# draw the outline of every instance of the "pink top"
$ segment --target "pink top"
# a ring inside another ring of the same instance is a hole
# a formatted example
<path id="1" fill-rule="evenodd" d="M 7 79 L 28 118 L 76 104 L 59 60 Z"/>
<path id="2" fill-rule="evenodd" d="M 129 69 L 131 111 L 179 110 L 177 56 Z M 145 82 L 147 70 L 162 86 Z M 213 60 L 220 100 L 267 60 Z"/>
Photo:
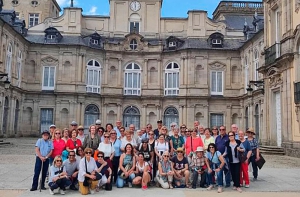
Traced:
<path id="1" fill-rule="evenodd" d="M 56 157 L 54 156 L 61 155 L 62 155 L 63 150 L 65 150 L 66 146 L 65 141 L 63 139 L 59 139 L 59 140 L 54 139 L 53 142 L 53 147 L 54 147 L 51 157 L 54 158 Z"/>
<path id="2" fill-rule="evenodd" d="M 199 137 L 193 138 L 192 137 L 188 137 L 186 140 L 185 145 L 186 156 L 187 156 L 191 153 L 189 152 L 195 152 L 197 148 L 197 147 L 201 146 L 202 147 L 204 146 L 203 143 L 202 139 Z M 192 148 L 191 145 L 191 138 L 192 138 Z"/>

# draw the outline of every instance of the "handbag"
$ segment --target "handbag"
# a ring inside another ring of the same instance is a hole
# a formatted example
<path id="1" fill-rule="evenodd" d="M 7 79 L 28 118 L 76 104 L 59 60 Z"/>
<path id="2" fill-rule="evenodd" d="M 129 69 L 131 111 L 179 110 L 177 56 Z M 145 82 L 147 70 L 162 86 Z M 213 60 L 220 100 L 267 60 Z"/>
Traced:
<path id="1" fill-rule="evenodd" d="M 89 185 L 89 180 L 90 178 L 89 177 L 85 177 L 83 184 L 83 186 L 88 187 Z M 90 174 L 87 170 L 87 166 L 86 159 L 85 157 L 85 161 L 86 173 L 89 174 Z"/>
<path id="2" fill-rule="evenodd" d="M 247 155 L 243 152 L 239 152 L 238 155 L 238 157 L 241 163 L 244 163 L 247 159 Z"/>
<path id="3" fill-rule="evenodd" d="M 111 191 L 112 189 L 112 181 L 109 182 L 111 183 L 106 183 L 105 186 L 105 190 L 107 191 Z"/>
<path id="4" fill-rule="evenodd" d="M 262 155 L 261 154 L 260 152 L 259 155 L 260 159 L 256 161 L 255 161 L 257 166 L 258 166 L 259 169 L 261 169 L 265 163 L 266 162 Z"/>

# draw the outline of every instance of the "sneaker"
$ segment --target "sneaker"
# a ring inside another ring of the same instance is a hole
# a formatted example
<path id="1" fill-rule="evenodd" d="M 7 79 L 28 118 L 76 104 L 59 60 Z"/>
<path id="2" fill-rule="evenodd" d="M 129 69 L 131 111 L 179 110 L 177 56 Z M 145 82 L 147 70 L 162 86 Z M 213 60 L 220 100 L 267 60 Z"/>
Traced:
<path id="1" fill-rule="evenodd" d="M 128 187 L 131 188 L 132 188 L 132 183 L 130 182 L 128 182 Z"/>
<path id="2" fill-rule="evenodd" d="M 250 186 L 246 184 L 245 187 L 245 188 L 249 188 Z"/>
<path id="3" fill-rule="evenodd" d="M 239 187 L 238 186 L 237 191 L 241 193 L 242 191 L 243 190 Z"/>
<path id="4" fill-rule="evenodd" d="M 142 190 L 144 191 L 148 189 L 147 186 L 142 186 Z"/>
<path id="5" fill-rule="evenodd" d="M 223 189 L 222 187 L 218 187 L 218 191 L 217 189 L 218 193 L 222 193 Z"/>
<path id="6" fill-rule="evenodd" d="M 91 194 L 95 194 L 95 190 L 92 190 L 91 188 L 90 193 Z"/>
<path id="7" fill-rule="evenodd" d="M 61 189 L 60 192 L 61 195 L 65 195 L 65 193 L 63 189 Z"/>
<path id="8" fill-rule="evenodd" d="M 213 185 L 210 185 L 207 189 L 208 191 L 209 189 L 209 191 L 213 189 Z"/>
<path id="9" fill-rule="evenodd" d="M 50 187 L 49 190 L 49 191 L 51 195 L 54 195 L 53 189 L 52 191 Z"/>
<path id="10" fill-rule="evenodd" d="M 238 188 L 234 186 L 233 187 L 232 189 L 235 190 Z"/>

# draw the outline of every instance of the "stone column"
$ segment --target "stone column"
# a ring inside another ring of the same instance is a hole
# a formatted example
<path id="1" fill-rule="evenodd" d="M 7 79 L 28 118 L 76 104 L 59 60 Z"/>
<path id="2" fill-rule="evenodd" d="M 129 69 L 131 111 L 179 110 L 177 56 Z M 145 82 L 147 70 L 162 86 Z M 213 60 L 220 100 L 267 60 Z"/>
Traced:
<path id="1" fill-rule="evenodd" d="M 179 72 L 180 78 L 180 82 L 179 86 L 182 85 L 186 84 L 187 82 L 187 75 L 186 70 L 185 70 L 187 66 L 186 67 L 185 62 L 186 56 L 182 56 L 181 58 L 180 73 Z"/>
<path id="2" fill-rule="evenodd" d="M 81 82 L 85 84 L 85 79 L 86 71 L 85 67 L 86 69 L 86 55 L 84 52 L 82 55 L 82 59 L 81 68 L 82 72 L 80 73 L 81 77 Z"/>
<path id="3" fill-rule="evenodd" d="M 122 58 L 118 58 L 118 64 L 119 62 L 118 67 L 119 67 L 118 70 L 118 77 L 119 75 L 118 80 L 118 86 L 119 86 L 123 87 L 122 82 L 121 78 L 122 80 L 122 73 L 123 69 L 122 68 Z"/>
<path id="4" fill-rule="evenodd" d="M 162 60 L 161 59 L 157 59 L 157 63 L 158 77 L 158 85 L 159 89 L 164 89 L 164 87 L 162 87 L 162 75 L 164 74 L 163 70 L 165 69 L 162 69 Z"/>
<path id="5" fill-rule="evenodd" d="M 34 99 L 33 102 L 33 106 L 32 121 L 32 130 L 34 131 L 38 131 L 37 135 L 38 134 L 41 133 L 40 128 L 39 130 L 40 122 L 40 112 L 41 114 L 39 107 L 39 103 L 40 101 L 36 99 Z"/>
<path id="6" fill-rule="evenodd" d="M 75 63 L 75 65 L 77 64 L 77 66 L 76 65 L 75 68 L 77 67 L 77 74 L 75 81 L 79 81 L 80 82 L 82 81 L 81 77 L 82 77 L 81 73 L 83 72 L 82 69 L 82 63 L 83 65 L 82 58 L 82 53 L 78 53 L 78 62 Z"/>
<path id="7" fill-rule="evenodd" d="M 104 73 L 101 75 L 104 75 L 104 84 L 108 84 L 108 80 L 109 70 L 109 57 L 106 57 L 105 60 L 105 64 Z"/>
<path id="8" fill-rule="evenodd" d="M 146 125 L 147 123 L 147 105 L 143 105 L 142 108 L 142 118 L 141 125 Z"/>
<path id="9" fill-rule="evenodd" d="M 107 123 L 107 113 L 108 115 L 107 109 L 107 105 L 109 104 L 105 103 L 103 104 L 102 115 L 102 121 L 103 123 Z"/>
<path id="10" fill-rule="evenodd" d="M 118 109 L 117 116 L 117 120 L 121 120 L 121 115 L 123 114 L 121 110 L 121 106 L 122 106 L 119 102 L 117 105 L 117 111 Z"/>
<path id="11" fill-rule="evenodd" d="M 224 88 L 228 89 L 231 88 L 231 77 L 232 79 L 231 72 L 231 57 L 228 57 L 227 60 L 226 71 L 224 72 L 224 76 L 223 76 L 225 79 L 225 83 L 226 83 L 224 87 Z"/>
<path id="12" fill-rule="evenodd" d="M 143 76 L 144 76 L 143 82 L 144 88 L 148 88 L 148 59 L 145 59 L 144 62 Z"/>

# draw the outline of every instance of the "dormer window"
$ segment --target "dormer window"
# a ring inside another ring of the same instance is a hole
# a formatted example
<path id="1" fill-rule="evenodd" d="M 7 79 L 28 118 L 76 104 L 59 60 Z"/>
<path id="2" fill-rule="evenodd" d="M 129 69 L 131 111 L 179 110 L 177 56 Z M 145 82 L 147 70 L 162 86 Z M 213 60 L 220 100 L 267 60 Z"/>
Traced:
<path id="1" fill-rule="evenodd" d="M 99 41 L 94 39 L 91 39 L 91 44 L 98 45 L 99 43 Z"/>
<path id="2" fill-rule="evenodd" d="M 176 47 L 176 42 L 172 41 L 174 42 L 169 42 L 169 47 Z"/>
<path id="3" fill-rule="evenodd" d="M 31 4 L 33 7 L 37 7 L 38 5 L 38 1 L 36 0 L 32 0 L 31 3 Z"/>
<path id="4" fill-rule="evenodd" d="M 224 35 L 218 32 L 211 34 L 209 37 L 208 41 L 211 46 L 215 48 L 223 48 L 224 39 Z"/>
<path id="5" fill-rule="evenodd" d="M 101 36 L 96 32 L 94 33 L 93 34 L 88 37 L 90 37 L 90 41 L 89 42 L 91 47 L 97 47 L 97 48 L 101 47 Z"/>
<path id="6" fill-rule="evenodd" d="M 221 45 L 222 43 L 221 39 L 212 39 L 212 44 L 215 45 Z"/>
<path id="7" fill-rule="evenodd" d="M 50 40 L 56 39 L 56 35 L 47 35 L 47 39 L 52 39 Z"/>
<path id="8" fill-rule="evenodd" d="M 137 40 L 136 39 L 132 39 L 130 42 L 130 47 L 132 50 L 136 50 L 138 45 L 137 42 Z"/>
<path id="9" fill-rule="evenodd" d="M 166 49 L 169 50 L 175 50 L 179 48 L 184 44 L 184 40 L 182 40 L 176 37 L 172 36 L 171 36 L 167 38 L 166 41 Z"/>
<path id="10" fill-rule="evenodd" d="M 59 31 L 55 28 L 54 27 L 50 27 L 48 28 L 44 31 L 45 33 L 45 43 L 59 43 L 61 41 L 62 37 L 62 36 Z"/>

